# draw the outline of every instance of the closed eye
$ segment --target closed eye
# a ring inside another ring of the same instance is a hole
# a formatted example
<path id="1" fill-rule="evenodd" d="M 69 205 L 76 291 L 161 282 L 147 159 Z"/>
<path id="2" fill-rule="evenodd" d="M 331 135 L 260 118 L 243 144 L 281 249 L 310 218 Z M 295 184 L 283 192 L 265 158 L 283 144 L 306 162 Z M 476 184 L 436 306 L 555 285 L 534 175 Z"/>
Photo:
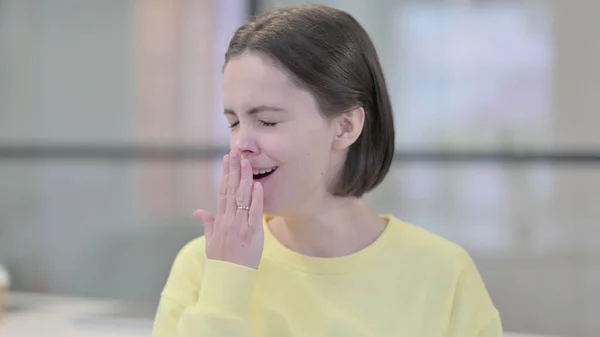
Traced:
<path id="1" fill-rule="evenodd" d="M 260 121 L 260 123 L 264 126 L 271 127 L 277 125 L 277 123 L 275 122 L 270 122 Z"/>
<path id="2" fill-rule="evenodd" d="M 261 125 L 268 127 L 272 127 L 277 125 L 279 123 L 275 122 L 272 122 L 260 121 Z M 233 123 L 228 127 L 230 128 L 234 128 L 239 125 L 239 121 Z"/>

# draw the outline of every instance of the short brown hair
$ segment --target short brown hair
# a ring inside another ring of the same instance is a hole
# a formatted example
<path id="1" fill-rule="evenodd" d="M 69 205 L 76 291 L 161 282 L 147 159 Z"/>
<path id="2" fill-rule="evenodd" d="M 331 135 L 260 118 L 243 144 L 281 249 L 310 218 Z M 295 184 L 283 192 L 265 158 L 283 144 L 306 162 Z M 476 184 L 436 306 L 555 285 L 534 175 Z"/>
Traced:
<path id="1" fill-rule="evenodd" d="M 392 107 L 378 55 L 370 38 L 361 25 L 350 15 L 344 11 L 321 5 L 302 5 L 274 9 L 238 28 L 232 39 L 225 57 L 225 62 L 248 51 L 262 52 L 275 60 L 298 84 L 311 92 L 317 100 L 322 114 L 327 118 L 333 118 L 353 108 L 363 107 L 366 115 L 363 130 L 356 142 L 349 147 L 345 163 L 331 191 L 334 195 L 360 197 L 381 183 L 389 170 L 394 153 L 395 139 Z"/>

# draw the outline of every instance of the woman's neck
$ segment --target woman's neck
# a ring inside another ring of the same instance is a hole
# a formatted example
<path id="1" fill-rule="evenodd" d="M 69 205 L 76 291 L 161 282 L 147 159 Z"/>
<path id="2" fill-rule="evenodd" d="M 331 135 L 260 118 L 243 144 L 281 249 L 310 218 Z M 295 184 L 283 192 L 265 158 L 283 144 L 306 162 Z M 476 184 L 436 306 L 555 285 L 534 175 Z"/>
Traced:
<path id="1" fill-rule="evenodd" d="M 269 221 L 269 227 L 275 238 L 285 246 L 299 254 L 316 257 L 338 257 L 351 254 L 365 248 L 376 240 L 383 231 L 387 222 L 374 213 L 363 198 L 332 198 L 325 202 L 319 203 L 319 207 L 314 209 L 310 214 L 291 216 L 276 216 Z"/>

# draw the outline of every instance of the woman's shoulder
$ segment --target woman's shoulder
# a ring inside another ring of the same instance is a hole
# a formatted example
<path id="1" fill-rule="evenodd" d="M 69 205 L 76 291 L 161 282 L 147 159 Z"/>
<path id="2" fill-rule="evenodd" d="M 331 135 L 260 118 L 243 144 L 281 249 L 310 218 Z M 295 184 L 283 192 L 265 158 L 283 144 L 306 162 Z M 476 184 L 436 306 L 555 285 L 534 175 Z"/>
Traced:
<path id="1" fill-rule="evenodd" d="M 390 252 L 401 260 L 408 260 L 416 263 L 453 269 L 461 269 L 466 267 L 473 263 L 472 259 L 468 252 L 459 244 L 429 230 L 406 221 L 401 220 L 393 215 L 383 215 L 389 220 L 388 224 L 390 232 L 388 237 L 390 249 Z"/>
<path id="2" fill-rule="evenodd" d="M 200 286 L 202 279 L 202 274 L 206 265 L 205 242 L 205 237 L 201 236 L 190 240 L 179 251 L 176 255 L 172 263 L 167 281 L 162 293 L 164 295 L 173 298 L 179 298 L 180 301 L 184 301 L 189 294 L 182 295 L 182 289 L 186 289 L 191 285 L 194 289 Z"/>
<path id="3" fill-rule="evenodd" d="M 187 242 L 178 252 L 175 257 L 171 268 L 171 272 L 187 273 L 190 272 L 195 273 L 199 270 L 203 270 L 206 262 L 205 243 L 206 243 L 204 234 Z"/>
<path id="4" fill-rule="evenodd" d="M 180 259 L 189 260 L 201 260 L 205 258 L 205 248 L 206 240 L 204 235 L 197 237 L 192 239 L 188 242 L 182 247 L 177 255 L 176 260 Z"/>

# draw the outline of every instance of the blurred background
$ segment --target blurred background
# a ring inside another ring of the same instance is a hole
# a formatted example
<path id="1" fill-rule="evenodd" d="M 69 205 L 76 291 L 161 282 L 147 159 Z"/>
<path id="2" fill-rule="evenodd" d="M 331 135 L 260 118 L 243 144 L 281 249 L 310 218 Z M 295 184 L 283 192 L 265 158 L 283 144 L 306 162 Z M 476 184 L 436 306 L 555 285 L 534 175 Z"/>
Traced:
<path id="1" fill-rule="evenodd" d="M 122 312 L 150 320 L 175 255 L 185 243 L 202 234 L 202 225 L 190 216 L 199 207 L 214 209 L 221 156 L 228 150 L 228 127 L 222 114 L 220 73 L 228 40 L 239 25 L 272 7 L 303 2 L 287 0 L 0 0 L 0 262 L 12 274 L 11 292 L 119 301 L 146 310 Z M 347 10 L 365 26 L 379 50 L 394 102 L 398 154 L 387 180 L 367 197 L 378 212 L 390 213 L 460 243 L 472 254 L 509 331 L 565 336 L 600 337 L 600 183 L 600 34 L 599 0 L 513 0 L 495 1 L 473 0 L 332 0 L 314 1 Z"/>

